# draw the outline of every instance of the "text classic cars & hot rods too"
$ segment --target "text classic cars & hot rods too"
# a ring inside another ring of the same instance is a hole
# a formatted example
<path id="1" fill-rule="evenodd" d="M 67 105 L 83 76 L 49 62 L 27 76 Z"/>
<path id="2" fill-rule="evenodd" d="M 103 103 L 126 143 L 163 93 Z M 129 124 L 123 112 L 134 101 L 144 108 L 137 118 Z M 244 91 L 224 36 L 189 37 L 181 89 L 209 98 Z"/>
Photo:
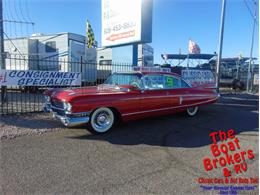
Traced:
<path id="1" fill-rule="evenodd" d="M 126 72 L 120 72 L 112 74 L 103 84 L 96 86 L 65 89 L 50 89 L 44 92 L 45 100 L 44 110 L 52 113 L 54 117 L 58 119 L 66 126 L 70 127 L 84 124 L 87 125 L 87 129 L 93 133 L 104 133 L 109 131 L 118 120 L 125 121 L 138 119 L 146 117 L 161 115 L 183 111 L 189 116 L 193 116 L 197 113 L 199 105 L 210 104 L 216 102 L 219 96 L 216 89 L 201 87 L 203 86 L 192 87 L 179 76 L 173 73 L 157 71 L 156 72 L 140 71 L 128 71 Z"/>

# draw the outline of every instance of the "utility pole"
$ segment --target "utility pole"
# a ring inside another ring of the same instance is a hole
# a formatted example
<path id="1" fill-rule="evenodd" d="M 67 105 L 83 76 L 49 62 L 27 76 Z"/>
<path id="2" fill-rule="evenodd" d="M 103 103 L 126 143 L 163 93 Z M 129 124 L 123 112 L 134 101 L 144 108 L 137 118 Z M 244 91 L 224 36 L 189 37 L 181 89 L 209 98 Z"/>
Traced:
<path id="1" fill-rule="evenodd" d="M 4 52 L 4 36 L 3 21 L 3 7 L 2 0 L 0 0 L 0 53 L 1 53 L 0 57 L 1 69 L 5 69 L 5 65 Z"/>
<path id="2" fill-rule="evenodd" d="M 0 0 L 0 65 L 1 69 L 5 69 L 6 68 L 5 64 L 5 60 L 4 45 L 4 37 L 3 20 L 3 5 L 2 0 Z M 1 86 L 1 104 L 3 105 L 4 102 L 6 98 L 6 86 Z M 3 110 L 3 107 L 2 108 Z"/>
<path id="3" fill-rule="evenodd" d="M 219 47 L 217 59 L 216 72 L 217 79 L 216 83 L 217 81 L 217 86 L 216 86 L 219 93 L 220 74 L 220 69 L 222 54 L 223 37 L 224 31 L 225 14 L 226 0 L 222 0 L 222 4 L 221 19 L 220 31 L 219 38 Z"/>
<path id="4" fill-rule="evenodd" d="M 253 1 L 254 3 L 254 9 L 253 24 L 253 29 L 251 43 L 250 57 L 248 67 L 247 82 L 247 92 L 250 92 L 251 88 L 252 80 L 252 56 L 254 44 L 254 38 L 255 30 L 256 18 L 256 14 L 257 4 L 255 0 Z"/>

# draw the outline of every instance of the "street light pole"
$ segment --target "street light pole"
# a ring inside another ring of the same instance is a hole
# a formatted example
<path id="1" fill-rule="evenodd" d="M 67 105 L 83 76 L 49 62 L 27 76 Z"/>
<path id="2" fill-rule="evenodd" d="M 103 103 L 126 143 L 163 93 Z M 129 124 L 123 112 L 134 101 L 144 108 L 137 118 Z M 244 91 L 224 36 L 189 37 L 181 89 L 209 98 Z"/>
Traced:
<path id="1" fill-rule="evenodd" d="M 253 1 L 254 3 L 254 12 L 253 21 L 254 19 L 253 26 L 253 31 L 252 35 L 251 44 L 250 57 L 248 67 L 247 82 L 247 92 L 250 92 L 251 88 L 251 85 L 250 85 L 252 82 L 251 83 L 252 79 L 252 70 L 251 72 L 252 66 L 252 56 L 254 44 L 254 36 L 255 32 L 256 16 L 256 10 L 257 4 L 255 0 Z"/>
<path id="2" fill-rule="evenodd" d="M 222 53 L 223 38 L 224 32 L 225 13 L 226 4 L 226 0 L 222 0 L 222 4 L 221 19 L 220 31 L 219 38 L 219 45 L 217 58 L 216 73 L 217 80 L 216 83 L 217 81 L 217 86 L 216 86 L 219 93 L 220 74 L 220 69 Z"/>

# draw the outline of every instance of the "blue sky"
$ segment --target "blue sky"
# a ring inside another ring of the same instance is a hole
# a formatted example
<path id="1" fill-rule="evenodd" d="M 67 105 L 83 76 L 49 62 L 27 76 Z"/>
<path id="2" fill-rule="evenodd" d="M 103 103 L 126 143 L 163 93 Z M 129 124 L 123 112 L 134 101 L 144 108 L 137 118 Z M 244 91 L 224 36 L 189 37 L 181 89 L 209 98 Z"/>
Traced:
<path id="1" fill-rule="evenodd" d="M 154 48 L 155 56 L 155 63 L 162 63 L 160 55 L 164 53 L 178 53 L 180 48 L 183 54 L 188 52 L 188 42 L 189 38 L 197 42 L 201 49 L 202 53 L 214 53 L 218 47 L 218 42 L 220 22 L 221 0 L 154 0 L 153 11 L 153 40 L 151 44 Z M 85 35 L 85 22 L 87 18 L 90 21 L 97 41 L 101 46 L 101 0 L 7 0 L 3 0 L 4 6 L 4 18 L 10 20 L 14 19 L 16 20 L 31 21 L 35 22 L 34 32 L 48 34 L 62 32 L 71 32 Z M 223 57 L 232 57 L 237 56 L 241 53 L 244 56 L 249 56 L 250 52 L 252 30 L 253 24 L 252 18 L 245 4 L 246 1 L 249 7 L 253 10 L 253 4 L 251 0 L 227 0 L 223 52 Z M 5 25 L 5 31 L 10 36 L 31 34 L 33 28 L 29 25 L 19 25 L 14 26 L 10 25 Z M 253 53 L 255 57 L 259 57 L 259 28 L 257 24 L 255 34 L 254 51 Z M 257 20 L 259 19 L 257 10 Z"/>

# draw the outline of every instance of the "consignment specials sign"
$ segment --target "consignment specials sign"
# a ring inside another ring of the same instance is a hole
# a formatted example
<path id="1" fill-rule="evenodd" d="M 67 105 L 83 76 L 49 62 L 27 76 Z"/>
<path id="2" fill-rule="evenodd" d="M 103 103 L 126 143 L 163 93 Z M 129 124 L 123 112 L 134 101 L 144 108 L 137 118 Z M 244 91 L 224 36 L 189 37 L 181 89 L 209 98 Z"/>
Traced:
<path id="1" fill-rule="evenodd" d="M 137 42 L 141 40 L 141 20 L 142 0 L 102 0 L 102 46 L 110 46 L 117 45 L 134 42 Z"/>
<path id="2" fill-rule="evenodd" d="M 48 71 L 44 71 L 24 70 L 0 70 L 0 86 L 8 86 L 12 85 L 19 86 L 76 86 L 81 85 L 81 73 L 75 72 L 68 72 Z"/>

